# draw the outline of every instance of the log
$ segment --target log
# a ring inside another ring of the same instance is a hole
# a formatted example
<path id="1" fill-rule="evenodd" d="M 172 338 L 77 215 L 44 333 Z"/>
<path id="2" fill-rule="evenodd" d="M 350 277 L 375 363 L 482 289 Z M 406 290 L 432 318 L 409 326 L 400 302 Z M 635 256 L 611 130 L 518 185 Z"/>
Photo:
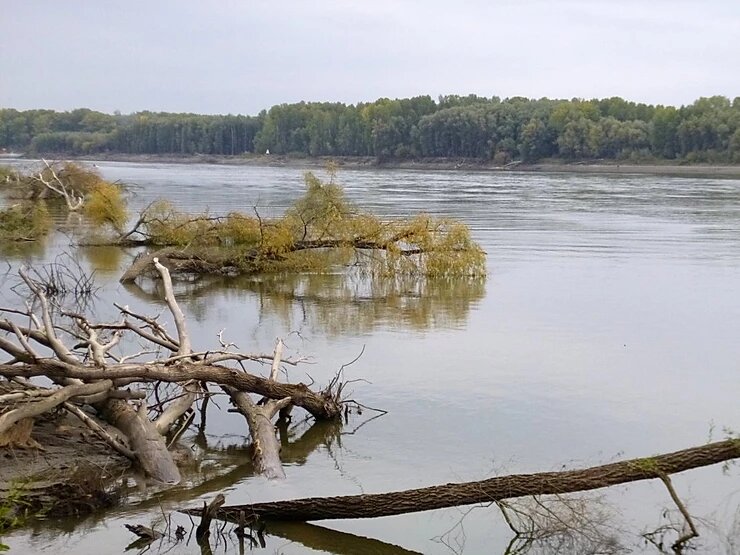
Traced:
<path id="1" fill-rule="evenodd" d="M 248 425 L 252 439 L 252 455 L 255 471 L 265 476 L 269 479 L 285 479 L 285 475 L 280 457 L 280 444 L 277 438 L 274 425 L 271 420 L 275 413 L 269 409 L 255 404 L 248 393 L 238 391 L 232 388 L 224 387 L 224 391 L 228 394 L 239 412 L 244 415 Z"/>
<path id="2" fill-rule="evenodd" d="M 113 383 L 110 379 L 90 384 L 76 384 L 67 386 L 59 389 L 52 394 L 38 401 L 33 402 L 23 403 L 18 407 L 5 413 L 0 416 L 0 437 L 15 423 L 26 418 L 32 418 L 49 411 L 68 400 L 72 397 L 80 395 L 89 395 L 105 391 L 113 387 Z"/>
<path id="3" fill-rule="evenodd" d="M 131 265 L 124 273 L 119 280 L 120 283 L 127 283 L 132 282 L 144 272 L 150 269 L 157 258 L 165 258 L 177 250 L 172 247 L 167 247 L 151 253 L 146 253 L 138 256 Z"/>
<path id="4" fill-rule="evenodd" d="M 740 439 L 732 439 L 652 457 L 640 458 L 577 470 L 501 476 L 475 482 L 455 483 L 381 494 L 307 498 L 294 500 L 222 507 L 218 517 L 236 523 L 240 512 L 265 520 L 290 521 L 311 521 L 333 519 L 373 518 L 502 500 L 537 495 L 563 494 L 598 489 L 641 480 L 647 480 L 740 458 Z M 184 511 L 189 514 L 200 514 L 199 508 Z"/>
<path id="5" fill-rule="evenodd" d="M 160 435 L 155 426 L 147 417 L 145 413 L 141 414 L 133 409 L 126 401 L 110 399 L 102 404 L 101 410 L 105 419 L 121 431 L 129 439 L 130 449 L 134 452 L 143 471 L 152 478 L 158 481 L 169 484 L 178 484 L 181 480 L 180 473 L 168 449 L 164 438 Z"/>
<path id="6" fill-rule="evenodd" d="M 316 393 L 302 383 L 290 384 L 278 382 L 226 367 L 193 363 L 184 363 L 176 365 L 167 365 L 159 363 L 145 364 L 110 364 L 103 368 L 98 368 L 76 364 L 68 364 L 55 359 L 40 359 L 34 364 L 0 364 L 0 375 L 8 377 L 23 377 L 46 376 L 50 378 L 76 378 L 85 380 L 102 379 L 110 379 L 114 380 L 133 378 L 143 381 L 181 382 L 195 380 L 230 386 L 241 391 L 247 391 L 273 399 L 290 398 L 291 403 L 306 410 L 318 419 L 333 419 L 341 416 L 342 406 L 340 401 L 327 391 Z"/>
<path id="7" fill-rule="evenodd" d="M 228 394 L 237 410 L 244 416 L 247 421 L 252 439 L 252 456 L 256 471 L 270 479 L 285 479 L 285 474 L 280 457 L 280 446 L 272 419 L 279 411 L 287 407 L 290 403 L 289 397 L 276 401 L 263 398 L 260 404 L 255 404 L 248 393 L 225 386 L 221 388 Z M 275 347 L 269 380 L 276 381 L 281 361 L 283 346 L 282 340 L 278 339 Z"/>

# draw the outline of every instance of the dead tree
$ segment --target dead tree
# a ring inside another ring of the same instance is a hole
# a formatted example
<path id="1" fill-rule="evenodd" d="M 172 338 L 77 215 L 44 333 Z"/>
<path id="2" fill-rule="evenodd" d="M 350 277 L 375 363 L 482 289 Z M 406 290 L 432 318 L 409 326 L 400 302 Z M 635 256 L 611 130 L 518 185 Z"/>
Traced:
<path id="1" fill-rule="evenodd" d="M 292 405 L 302 407 L 319 419 L 339 419 L 342 409 L 341 388 L 314 391 L 305 385 L 277 382 L 279 364 L 297 364 L 300 360 L 282 359 L 281 342 L 273 355 L 237 352 L 219 336 L 220 349 L 197 351 L 193 349 L 185 318 L 175 299 L 168 269 L 155 259 L 154 264 L 165 285 L 165 300 L 175 325 L 175 333 L 170 333 L 158 319 L 139 314 L 126 307 L 118 306 L 122 319 L 112 323 L 93 323 L 86 316 L 54 307 L 40 285 L 23 269 L 19 273 L 30 291 L 36 311 L 29 306 L 24 310 L 0 309 L 0 333 L 0 350 L 11 357 L 0 365 L 0 375 L 14 384 L 11 392 L 0 396 L 0 446 L 24 447 L 35 446 L 31 438 L 33 419 L 60 407 L 79 418 L 115 450 L 134 460 L 148 476 L 166 483 L 179 483 L 180 475 L 164 437 L 171 428 L 204 393 L 201 383 L 211 383 L 223 388 L 248 421 L 258 470 L 270 477 L 283 477 L 279 454 L 279 445 L 271 418 L 282 408 Z M 147 385 L 155 382 L 175 384 L 176 393 L 158 404 L 154 413 L 144 400 Z M 124 334 L 132 335 L 148 344 L 141 352 L 130 354 L 118 353 Z M 272 364 L 270 375 L 266 379 L 243 369 L 243 363 Z M 36 387 L 27 378 L 48 377 L 57 387 Z M 120 437 L 113 436 L 98 419 L 106 420 L 121 432 Z M 264 398 L 259 404 L 250 398 L 251 393 Z M 93 413 L 80 410 L 83 405 L 93 409 Z"/>
<path id="2" fill-rule="evenodd" d="M 55 169 L 53 164 L 50 164 L 47 160 L 42 159 L 46 169 L 30 175 L 31 179 L 43 185 L 45 189 L 52 192 L 64 200 L 68 210 L 73 211 L 80 210 L 84 204 L 84 195 L 74 189 L 67 184 L 60 178 Z"/>
<path id="3" fill-rule="evenodd" d="M 740 439 L 730 439 L 697 447 L 651 457 L 628 460 L 585 469 L 502 476 L 474 482 L 448 484 L 388 493 L 330 497 L 321 497 L 223 507 L 218 514 L 220 518 L 236 522 L 242 512 L 254 519 L 285 521 L 312 521 L 330 519 L 372 518 L 482 503 L 488 503 L 527 496 L 570 493 L 598 489 L 642 480 L 661 479 L 665 484 L 668 475 L 740 458 Z M 185 511 L 193 516 L 201 513 L 200 508 Z M 672 499 L 676 499 L 674 489 L 669 488 Z"/>
<path id="4" fill-rule="evenodd" d="M 290 397 L 277 400 L 264 398 L 259 404 L 254 402 L 248 393 L 240 391 L 228 386 L 222 386 L 223 390 L 229 395 L 237 411 L 245 417 L 253 440 L 253 459 L 257 472 L 271 478 L 284 478 L 285 475 L 279 455 L 280 447 L 272 420 L 281 410 L 289 406 L 291 402 Z M 281 339 L 277 339 L 269 380 L 276 381 L 282 354 L 283 343 Z"/>

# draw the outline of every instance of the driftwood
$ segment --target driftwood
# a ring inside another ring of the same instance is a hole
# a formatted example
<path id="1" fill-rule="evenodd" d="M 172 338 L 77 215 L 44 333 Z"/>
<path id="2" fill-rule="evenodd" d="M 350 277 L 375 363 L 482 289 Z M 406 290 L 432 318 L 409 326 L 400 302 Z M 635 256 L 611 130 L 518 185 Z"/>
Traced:
<path id="1" fill-rule="evenodd" d="M 155 425 L 147 417 L 144 405 L 137 411 L 130 404 L 120 400 L 108 400 L 101 412 L 104 418 L 121 431 L 127 438 L 141 468 L 147 475 L 158 481 L 169 484 L 176 484 L 180 482 L 181 478 L 179 470 L 169 450 L 163 437 L 158 433 Z"/>
<path id="2" fill-rule="evenodd" d="M 223 494 L 218 494 L 215 499 L 208 504 L 204 502 L 203 509 L 201 513 L 201 521 L 196 529 L 196 540 L 200 543 L 208 538 L 210 534 L 210 524 L 220 508 L 222 507 L 225 502 L 225 498 Z"/>
<path id="3" fill-rule="evenodd" d="M 372 518 L 482 503 L 535 495 L 561 494 L 592 490 L 641 480 L 662 479 L 669 475 L 740 458 L 740 439 L 733 439 L 646 458 L 640 458 L 577 470 L 501 476 L 475 482 L 455 483 L 381 494 L 307 498 L 294 500 L 222 507 L 218 514 L 219 518 L 236 522 L 242 512 L 254 519 L 285 521 L 312 521 L 330 519 Z M 200 515 L 200 508 L 184 511 L 192 515 Z"/>
<path id="4" fill-rule="evenodd" d="M 168 247 L 151 253 L 143 253 L 137 256 L 130 266 L 118 280 L 122 283 L 127 283 L 133 281 L 149 269 L 154 267 L 154 259 L 165 260 L 178 250 L 173 247 Z"/>
<path id="5" fill-rule="evenodd" d="M 190 380 L 204 381 L 233 387 L 242 391 L 247 391 L 273 399 L 291 398 L 291 403 L 306 410 L 318 419 L 331 419 L 339 417 L 342 409 L 341 402 L 332 391 L 315 392 L 303 383 L 293 384 L 277 382 L 239 370 L 205 362 L 193 363 L 184 363 L 172 366 L 162 362 L 111 364 L 101 368 L 64 363 L 55 359 L 42 359 L 33 364 L 0 364 L 0 375 L 8 377 L 27 377 L 46 376 L 52 378 L 75 378 L 84 380 L 111 379 L 118 385 L 125 385 L 133 381 L 146 382 L 158 381 L 167 382 L 184 382 Z"/>
<path id="6" fill-rule="evenodd" d="M 113 385 L 112 381 L 108 380 L 103 380 L 90 384 L 75 384 L 64 387 L 50 394 L 39 401 L 21 404 L 20 406 L 5 413 L 0 416 L 0 445 L 3 436 L 7 430 L 17 422 L 21 420 L 35 417 L 51 410 L 73 397 L 80 395 L 89 395 L 110 389 Z"/>
<path id="7" fill-rule="evenodd" d="M 237 411 L 245 416 L 253 441 L 253 461 L 257 472 L 271 479 L 280 478 L 286 478 L 280 458 L 280 446 L 272 420 L 280 411 L 290 405 L 291 397 L 286 397 L 278 401 L 265 398 L 260 404 L 255 403 L 248 394 L 227 386 L 223 386 L 224 391 L 230 396 Z M 278 339 L 275 349 L 269 380 L 276 381 L 281 359 L 283 344 L 282 340 Z"/>
<path id="8" fill-rule="evenodd" d="M 180 474 L 165 435 L 172 444 L 192 420 L 193 404 L 205 394 L 202 384 L 211 383 L 223 388 L 248 421 L 258 471 L 270 477 L 284 477 L 279 456 L 280 447 L 272 420 L 280 410 L 293 405 L 302 407 L 319 419 L 338 419 L 342 413 L 341 386 L 335 379 L 325 391 L 314 391 L 302 384 L 281 383 L 276 379 L 280 364 L 298 364 L 300 360 L 282 359 L 282 341 L 272 355 L 237 352 L 218 335 L 220 349 L 194 351 L 185 317 L 176 301 L 168 268 L 155 257 L 151 262 L 163 281 L 166 303 L 175 325 L 175 333 L 168 332 L 158 318 L 145 316 L 119 305 L 121 320 L 111 323 L 94 323 L 84 315 L 64 310 L 45 294 L 42 284 L 33 280 L 25 269 L 19 272 L 39 310 L 39 314 L 26 310 L 0 309 L 6 316 L 0 319 L 0 349 L 12 358 L 0 365 L 0 376 L 18 383 L 0 394 L 0 446 L 42 447 L 31 438 L 34 418 L 59 407 L 73 414 L 117 452 L 134 461 L 146 475 L 160 482 L 174 484 L 180 482 Z M 150 346 L 135 354 L 118 354 L 124 334 L 133 335 Z M 147 391 L 135 387 L 145 387 L 151 392 L 152 382 L 157 393 L 161 383 L 171 384 L 163 401 L 156 393 L 156 403 L 150 406 L 144 400 Z M 269 377 L 265 378 L 246 371 L 244 362 L 272 365 Z M 23 378 L 43 376 L 57 384 L 58 388 L 39 388 Z M 120 434 L 105 430 L 103 420 L 116 427 Z M 90 413 L 80 409 L 84 405 L 97 412 L 100 422 Z M 263 399 L 257 403 L 249 394 L 260 395 Z"/>

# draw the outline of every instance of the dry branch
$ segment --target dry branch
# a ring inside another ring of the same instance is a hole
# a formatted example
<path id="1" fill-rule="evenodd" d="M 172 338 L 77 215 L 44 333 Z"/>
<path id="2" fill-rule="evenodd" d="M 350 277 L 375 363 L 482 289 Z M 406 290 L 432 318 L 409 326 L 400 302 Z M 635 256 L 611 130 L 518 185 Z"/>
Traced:
<path id="1" fill-rule="evenodd" d="M 23 377 L 46 376 L 52 378 L 73 378 L 87 380 L 103 379 L 124 380 L 130 384 L 132 379 L 142 382 L 151 381 L 180 382 L 195 380 L 230 386 L 238 390 L 250 392 L 273 399 L 291 398 L 291 403 L 305 409 L 318 419 L 332 419 L 341 416 L 342 407 L 341 402 L 331 391 L 314 392 L 303 383 L 291 384 L 272 381 L 243 371 L 216 365 L 189 363 L 171 366 L 159 363 L 141 364 L 132 363 L 122 364 L 110 364 L 103 368 L 98 368 L 77 364 L 67 364 L 55 359 L 41 359 L 34 364 L 0 364 L 0 374 L 9 377 Z"/>
<path id="2" fill-rule="evenodd" d="M 65 409 L 79 419 L 109 445 L 115 450 L 130 460 L 136 460 L 136 454 L 132 451 L 118 439 L 105 430 L 103 426 L 88 415 L 78 407 L 66 401 L 63 405 Z"/>
<path id="3" fill-rule="evenodd" d="M 597 489 L 642 480 L 659 479 L 664 476 L 740 458 L 740 440 L 732 439 L 647 458 L 640 458 L 577 470 L 503 476 L 475 482 L 455 483 L 381 494 L 307 498 L 295 500 L 223 507 L 218 517 L 235 522 L 240 512 L 266 520 L 293 521 L 312 521 L 330 519 L 372 518 L 481 503 L 487 503 L 526 496 L 570 493 Z M 190 509 L 187 514 L 200 514 L 200 509 Z"/>
<path id="4" fill-rule="evenodd" d="M 0 416 L 0 438 L 14 424 L 22 419 L 35 417 L 51 410 L 73 397 L 80 395 L 89 395 L 102 392 L 114 386 L 112 380 L 103 380 L 90 384 L 74 384 L 61 388 L 52 394 L 38 401 L 24 403 L 20 406 L 5 413 Z"/>
<path id="5" fill-rule="evenodd" d="M 196 530 L 196 539 L 199 543 L 207 539 L 210 533 L 210 524 L 220 508 L 222 507 L 225 502 L 225 498 L 223 494 L 219 493 L 207 506 L 205 502 L 201 515 L 201 521 Z"/>
<path id="6" fill-rule="evenodd" d="M 36 174 L 31 175 L 31 178 L 43 184 L 49 190 L 63 198 L 69 210 L 74 211 L 78 210 L 84 205 L 84 196 L 78 193 L 71 188 L 68 188 L 55 171 L 53 165 L 43 158 L 42 160 L 51 175 L 51 179 L 44 178 L 44 171 L 40 171 Z"/>
<path id="7" fill-rule="evenodd" d="M 192 351 L 190 339 L 185 318 L 175 298 L 169 270 L 159 262 L 159 259 L 155 257 L 152 262 L 160 274 L 162 278 L 165 291 L 165 300 L 173 317 L 177 331 L 179 342 L 179 347 L 176 355 L 189 355 Z"/>
<path id="8" fill-rule="evenodd" d="M 208 382 L 221 386 L 247 418 L 258 469 L 270 478 L 285 477 L 279 455 L 280 447 L 271 419 L 289 404 L 303 407 L 319 419 L 332 419 L 341 415 L 340 390 L 333 381 L 327 390 L 316 393 L 303 384 L 284 384 L 277 381 L 282 355 L 283 342 L 279 340 L 272 355 L 254 355 L 230 350 L 235 345 L 226 343 L 219 332 L 221 350 L 193 352 L 185 317 L 176 300 L 168 267 L 155 257 L 150 261 L 163 280 L 166 302 L 177 332 L 171 335 L 156 317 L 144 316 L 119 305 L 122 320 L 112 323 L 93 323 L 83 314 L 57 310 L 40 285 L 32 280 L 24 268 L 19 274 L 31 292 L 40 312 L 37 318 L 30 307 L 25 311 L 1 309 L 8 317 L 0 322 L 0 330 L 8 334 L 0 338 L 0 349 L 12 357 L 10 361 L 0 364 L 0 376 L 10 379 L 43 376 L 64 387 L 53 393 L 34 392 L 27 395 L 11 392 L 5 396 L 6 401 L 21 405 L 0 416 L 0 437 L 16 423 L 19 427 L 4 438 L 6 444 L 34 446 L 30 437 L 33 417 L 61 404 L 100 436 L 115 450 L 136 462 L 148 476 L 165 483 L 178 483 L 181 477 L 164 437 L 175 422 L 188 413 Z M 65 402 L 72 397 L 94 408 L 102 418 L 120 430 L 129 442 L 125 445 L 79 408 Z M 263 378 L 222 364 L 227 362 L 241 365 L 244 361 L 271 362 L 270 376 Z M 157 382 L 155 389 L 156 405 L 133 401 L 145 396 L 145 392 L 120 389 L 131 384 Z M 145 342 L 139 354 L 118 354 L 125 333 Z M 159 399 L 159 382 L 177 384 L 181 391 L 163 401 Z M 160 414 L 154 423 L 148 415 L 153 408 Z M 153 361 L 141 361 L 145 354 L 157 354 Z M 263 400 L 256 404 L 249 394 L 261 395 Z"/>

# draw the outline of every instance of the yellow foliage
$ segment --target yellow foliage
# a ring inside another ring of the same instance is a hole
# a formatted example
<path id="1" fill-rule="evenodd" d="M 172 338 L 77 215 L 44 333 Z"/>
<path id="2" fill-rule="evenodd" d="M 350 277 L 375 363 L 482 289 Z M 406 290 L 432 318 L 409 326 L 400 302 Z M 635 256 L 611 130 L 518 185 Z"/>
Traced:
<path id="1" fill-rule="evenodd" d="M 342 188 L 332 180 L 323 182 L 310 172 L 305 175 L 306 191 L 281 218 L 265 219 L 233 211 L 225 217 L 213 217 L 208 214 L 189 214 L 178 212 L 167 202 L 156 203 L 147 210 L 145 231 L 154 244 L 187 247 L 205 259 L 236 267 L 244 271 L 326 271 L 355 262 L 364 265 L 371 273 L 384 275 L 485 276 L 485 253 L 472 239 L 466 226 L 458 222 L 435 218 L 423 214 L 407 219 L 384 221 L 373 215 L 360 212 L 346 198 Z"/>
<path id="2" fill-rule="evenodd" d="M 59 202 L 67 195 L 76 206 L 78 199 L 83 199 L 83 211 L 92 223 L 99 226 L 110 225 L 115 230 L 120 232 L 125 224 L 127 217 L 126 203 L 122 188 L 118 185 L 104 180 L 95 169 L 71 162 L 52 163 L 40 169 L 23 175 L 0 172 L 0 179 L 6 176 L 10 195 L 36 200 L 45 199 L 49 202 Z"/>
<path id="3" fill-rule="evenodd" d="M 293 207 L 288 210 L 286 216 L 298 230 L 302 230 L 305 239 L 319 239 L 335 234 L 343 222 L 355 212 L 355 208 L 345 197 L 344 190 L 332 180 L 327 183 L 323 182 L 311 172 L 307 172 L 304 177 L 306 186 L 306 191 L 303 196 L 294 203 Z"/>
<path id="4" fill-rule="evenodd" d="M 256 217 L 246 216 L 237 212 L 232 212 L 226 216 L 221 226 L 219 235 L 223 243 L 235 245 L 253 245 L 259 243 L 261 239 L 261 234 L 259 222 Z"/>
<path id="5" fill-rule="evenodd" d="M 71 162 L 66 162 L 62 164 L 61 169 L 55 169 L 56 174 L 66 185 L 74 190 L 80 195 L 85 196 L 91 193 L 101 182 L 106 183 L 96 170 Z M 47 179 L 51 179 L 50 170 L 46 169 L 44 171 L 47 175 Z"/>
<path id="6" fill-rule="evenodd" d="M 89 184 L 89 188 L 84 206 L 84 212 L 93 224 L 100 226 L 108 224 L 112 226 L 114 230 L 121 232 L 126 222 L 128 217 L 125 200 L 120 187 L 112 183 L 99 179 L 96 182 Z"/>

